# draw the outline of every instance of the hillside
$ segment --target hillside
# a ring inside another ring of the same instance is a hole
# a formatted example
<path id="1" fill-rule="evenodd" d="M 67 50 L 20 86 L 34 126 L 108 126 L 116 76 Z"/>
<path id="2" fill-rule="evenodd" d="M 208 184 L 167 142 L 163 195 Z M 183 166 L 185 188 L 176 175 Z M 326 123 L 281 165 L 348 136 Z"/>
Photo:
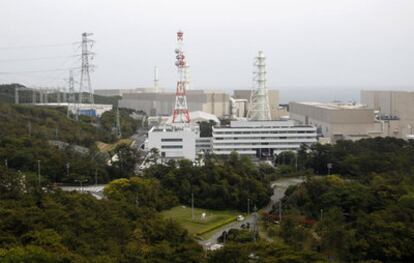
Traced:
<path id="1" fill-rule="evenodd" d="M 25 105 L 17 105 L 6 103 L 0 103 L 0 136 L 3 138 L 26 136 L 46 140 L 60 140 L 65 142 L 77 144 L 88 147 L 92 145 L 96 141 L 112 142 L 113 138 L 109 132 L 100 130 L 89 124 L 72 120 L 66 117 L 66 110 L 62 107 L 50 108 Z"/>
<path id="2" fill-rule="evenodd" d="M 25 89 L 25 85 L 14 83 L 12 84 L 0 84 L 0 102 L 14 103 L 15 101 L 15 88 Z M 94 100 L 96 104 L 111 104 L 115 107 L 117 105 L 120 98 L 119 96 L 106 96 L 94 95 Z M 28 92 L 20 91 L 20 97 L 22 98 L 26 98 L 26 100 L 32 96 L 32 92 L 26 91 Z M 75 93 L 75 98 L 77 98 L 79 94 Z"/>

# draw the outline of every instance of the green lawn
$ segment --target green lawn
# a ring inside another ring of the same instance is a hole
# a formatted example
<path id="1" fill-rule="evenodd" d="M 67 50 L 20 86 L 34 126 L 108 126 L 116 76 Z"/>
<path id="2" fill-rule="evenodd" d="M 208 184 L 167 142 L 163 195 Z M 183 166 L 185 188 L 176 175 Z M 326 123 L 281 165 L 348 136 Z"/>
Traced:
<path id="1" fill-rule="evenodd" d="M 204 209 L 194 208 L 194 220 L 192 220 L 192 216 L 191 207 L 178 206 L 168 210 L 164 211 L 161 213 L 164 218 L 171 218 L 179 223 L 186 229 L 187 229 L 190 235 L 194 235 L 199 232 L 207 230 L 223 222 L 232 218 L 236 218 L 241 212 L 224 210 L 224 211 Z M 201 236 L 205 238 L 209 236 L 209 232 Z M 202 213 L 206 213 L 205 219 L 202 219 Z"/>

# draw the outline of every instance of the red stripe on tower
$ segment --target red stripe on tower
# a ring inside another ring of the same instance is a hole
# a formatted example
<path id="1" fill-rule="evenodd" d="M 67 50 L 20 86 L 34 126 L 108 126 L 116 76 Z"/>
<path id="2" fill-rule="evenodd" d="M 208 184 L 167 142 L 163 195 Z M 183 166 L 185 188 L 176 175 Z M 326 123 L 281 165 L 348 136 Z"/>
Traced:
<path id="1" fill-rule="evenodd" d="M 176 59 L 175 65 L 177 66 L 178 76 L 176 91 L 176 100 L 173 114 L 173 118 L 172 123 L 190 123 L 190 117 L 187 104 L 186 93 L 186 88 L 187 82 L 185 74 L 186 69 L 187 65 L 184 54 L 183 49 L 183 32 L 178 30 L 177 35 L 177 47 L 175 51 L 176 55 Z"/>

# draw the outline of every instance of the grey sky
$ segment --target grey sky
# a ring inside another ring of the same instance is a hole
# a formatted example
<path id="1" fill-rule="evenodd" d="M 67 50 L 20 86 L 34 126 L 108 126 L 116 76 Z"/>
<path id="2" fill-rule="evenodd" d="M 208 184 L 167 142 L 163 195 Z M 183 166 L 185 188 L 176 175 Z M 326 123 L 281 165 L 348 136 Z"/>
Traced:
<path id="1" fill-rule="evenodd" d="M 252 61 L 258 50 L 263 50 L 267 57 L 269 87 L 304 86 L 328 87 L 333 86 L 350 86 L 358 88 L 378 86 L 414 86 L 414 0 L 249 0 L 226 1 L 222 0 L 198 1 L 194 0 L 38 0 L 0 0 L 0 66 L 0 72 L 26 71 L 67 67 L 77 62 L 75 58 L 38 61 L 5 63 L 1 60 L 70 55 L 77 51 L 72 47 L 21 49 L 3 49 L 9 47 L 64 43 L 79 41 L 81 32 L 93 32 L 96 43 L 93 49 L 97 54 L 94 63 L 98 66 L 93 75 L 93 88 L 127 88 L 152 85 L 153 66 L 158 64 L 162 86 L 174 87 L 176 70 L 174 64 L 175 32 L 179 29 L 184 30 L 185 48 L 190 66 L 193 87 L 234 89 L 251 87 Z M 0 82 L 21 82 L 27 85 L 62 85 L 67 72 L 54 72 L 47 74 L 0 75 Z"/>

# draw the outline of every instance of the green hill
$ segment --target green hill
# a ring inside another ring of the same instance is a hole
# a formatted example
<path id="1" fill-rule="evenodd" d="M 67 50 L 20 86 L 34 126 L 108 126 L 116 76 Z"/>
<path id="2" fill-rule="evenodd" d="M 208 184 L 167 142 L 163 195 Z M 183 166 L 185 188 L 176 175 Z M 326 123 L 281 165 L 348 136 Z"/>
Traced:
<path id="1" fill-rule="evenodd" d="M 27 88 L 20 84 L 15 83 L 11 84 L 0 84 L 0 102 L 15 103 L 15 89 L 20 88 L 19 94 L 21 99 L 22 97 L 23 102 L 27 103 L 31 102 L 32 94 L 32 90 L 27 89 L 27 91 L 23 91 Z M 116 106 L 120 98 L 119 96 L 106 96 L 94 95 L 94 100 L 96 104 L 110 104 Z M 54 96 L 54 102 L 56 99 L 56 94 L 50 94 L 50 98 L 52 101 Z M 78 93 L 75 93 L 75 99 L 79 98 L 78 97 Z M 86 92 L 85 97 L 89 95 Z"/>
<path id="2" fill-rule="evenodd" d="M 114 138 L 110 133 L 104 130 L 98 129 L 90 124 L 82 122 L 77 122 L 68 118 L 66 114 L 66 109 L 62 107 L 42 107 L 26 105 L 17 105 L 0 102 L 0 136 L 4 138 L 17 137 L 25 136 L 45 140 L 60 140 L 69 143 L 77 144 L 88 147 L 92 145 L 96 141 L 113 142 Z"/>

